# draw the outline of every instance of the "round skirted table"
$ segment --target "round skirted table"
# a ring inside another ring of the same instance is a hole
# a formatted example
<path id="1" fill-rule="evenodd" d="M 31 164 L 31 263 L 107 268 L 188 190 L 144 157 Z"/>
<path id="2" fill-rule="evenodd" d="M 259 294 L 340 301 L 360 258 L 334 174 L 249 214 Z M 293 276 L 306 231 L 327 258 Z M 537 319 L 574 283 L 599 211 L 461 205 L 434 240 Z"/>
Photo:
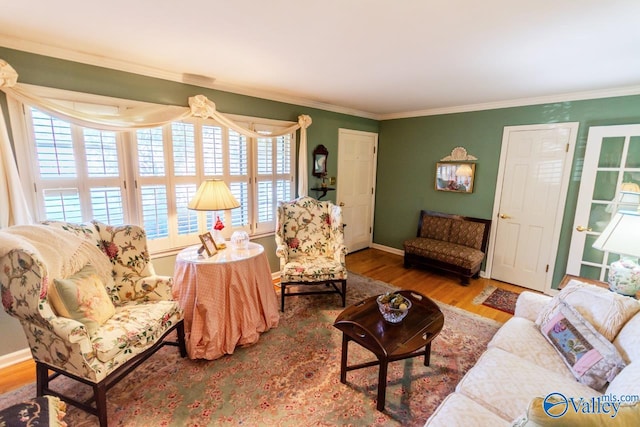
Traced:
<path id="1" fill-rule="evenodd" d="M 213 360 L 227 354 L 232 354 L 236 346 L 252 344 L 258 341 L 261 333 L 277 326 L 279 321 L 278 303 L 267 258 L 261 245 L 251 242 L 246 249 L 235 249 L 230 245 L 208 258 L 205 252 L 198 254 L 199 244 L 184 249 L 176 256 L 174 275 L 173 296 L 184 310 L 185 338 L 189 358 Z"/>

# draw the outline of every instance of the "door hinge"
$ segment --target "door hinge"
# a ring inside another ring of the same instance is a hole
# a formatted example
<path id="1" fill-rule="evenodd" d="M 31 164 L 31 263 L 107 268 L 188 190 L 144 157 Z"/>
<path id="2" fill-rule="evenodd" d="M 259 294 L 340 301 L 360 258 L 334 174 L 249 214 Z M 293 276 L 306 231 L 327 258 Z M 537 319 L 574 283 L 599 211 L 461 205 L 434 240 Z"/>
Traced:
<path id="1" fill-rule="evenodd" d="M 38 193 L 37 192 L 37 186 L 35 182 L 33 185 L 34 188 L 34 192 Z"/>
<path id="2" fill-rule="evenodd" d="M 128 189 L 127 188 L 127 186 L 126 181 L 123 181 L 124 190 Z"/>
<path id="3" fill-rule="evenodd" d="M 372 231 L 372 227 L 369 228 L 369 232 L 371 235 Z"/>
<path id="4" fill-rule="evenodd" d="M 568 153 L 570 145 L 568 142 L 566 145 L 565 153 L 566 152 Z"/>
<path id="5" fill-rule="evenodd" d="M 373 150 L 374 155 L 376 152 L 376 148 L 374 145 Z"/>
<path id="6" fill-rule="evenodd" d="M 374 189 L 372 186 L 371 191 L 372 196 L 374 193 Z"/>
<path id="7" fill-rule="evenodd" d="M 138 187 L 138 185 L 137 180 L 134 180 L 134 186 L 136 190 Z"/>
<path id="8" fill-rule="evenodd" d="M 547 263 L 545 272 L 548 272 L 549 270 L 549 266 Z"/>

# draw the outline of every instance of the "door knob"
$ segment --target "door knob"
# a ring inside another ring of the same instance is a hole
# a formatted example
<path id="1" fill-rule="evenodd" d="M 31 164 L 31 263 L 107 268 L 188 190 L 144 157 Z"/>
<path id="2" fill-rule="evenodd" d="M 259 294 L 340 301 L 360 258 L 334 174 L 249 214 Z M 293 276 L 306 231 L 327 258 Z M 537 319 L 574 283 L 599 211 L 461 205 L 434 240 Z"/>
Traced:
<path id="1" fill-rule="evenodd" d="M 498 216 L 502 219 L 509 219 L 512 217 L 506 214 L 501 214 Z"/>
<path id="2" fill-rule="evenodd" d="M 590 227 L 585 227 L 580 225 L 576 227 L 576 229 L 578 232 L 591 231 L 592 231 L 592 228 Z"/>
<path id="3" fill-rule="evenodd" d="M 339 205 L 341 207 L 345 206 L 344 202 L 340 202 Z"/>

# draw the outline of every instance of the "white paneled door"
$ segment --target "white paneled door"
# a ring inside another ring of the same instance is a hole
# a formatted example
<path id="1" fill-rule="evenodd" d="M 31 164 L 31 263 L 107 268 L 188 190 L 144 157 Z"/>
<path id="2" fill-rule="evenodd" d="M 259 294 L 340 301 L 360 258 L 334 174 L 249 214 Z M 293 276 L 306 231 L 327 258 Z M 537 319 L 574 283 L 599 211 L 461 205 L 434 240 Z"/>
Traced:
<path id="1" fill-rule="evenodd" d="M 491 278 L 540 291 L 550 288 L 558 243 L 578 125 L 577 123 L 504 127 L 500 170 L 497 183 L 492 236 L 492 254 L 490 272 Z"/>
<path id="2" fill-rule="evenodd" d="M 343 210 L 343 216 L 345 244 L 350 253 L 370 246 L 372 242 L 373 214 L 375 195 L 375 182 L 377 147 L 377 134 L 368 132 L 339 129 L 338 162 L 337 203 L 341 205 Z"/>
<path id="3" fill-rule="evenodd" d="M 624 125 L 590 127 L 588 135 L 584 161 L 580 178 L 580 185 L 567 268 L 567 273 L 606 282 L 610 264 L 618 259 L 619 255 L 594 249 L 592 245 L 604 229 L 620 206 L 618 204 L 620 191 L 636 191 L 640 186 L 640 124 Z"/>

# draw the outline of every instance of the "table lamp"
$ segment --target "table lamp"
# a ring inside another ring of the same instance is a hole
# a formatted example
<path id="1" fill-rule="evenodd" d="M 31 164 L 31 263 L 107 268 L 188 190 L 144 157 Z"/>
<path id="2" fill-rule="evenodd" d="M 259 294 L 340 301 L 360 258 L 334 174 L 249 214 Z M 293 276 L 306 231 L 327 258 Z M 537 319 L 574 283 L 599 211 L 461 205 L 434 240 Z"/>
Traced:
<path id="1" fill-rule="evenodd" d="M 195 195 L 188 204 L 188 209 L 203 211 L 213 211 L 228 210 L 239 207 L 240 204 L 230 191 L 225 182 L 219 179 L 208 179 L 203 182 L 198 189 Z M 217 215 L 212 235 L 218 249 L 222 249 L 226 247 L 225 241 L 220 230 L 225 226 Z"/>
<path id="2" fill-rule="evenodd" d="M 621 254 L 620 260 L 613 262 L 609 268 L 608 281 L 610 289 L 623 295 L 634 296 L 640 289 L 640 267 L 637 262 L 640 255 L 640 211 L 620 210 L 613 218 L 593 245 L 594 248 L 609 252 Z"/>

